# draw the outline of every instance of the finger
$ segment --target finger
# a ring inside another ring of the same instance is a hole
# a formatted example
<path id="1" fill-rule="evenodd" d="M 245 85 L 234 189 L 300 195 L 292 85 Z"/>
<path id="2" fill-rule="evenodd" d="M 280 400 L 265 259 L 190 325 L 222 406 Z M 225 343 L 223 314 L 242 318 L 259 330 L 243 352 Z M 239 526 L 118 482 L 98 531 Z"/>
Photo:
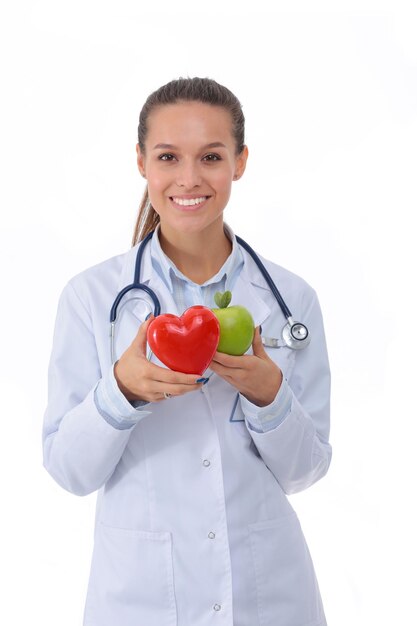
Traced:
<path id="1" fill-rule="evenodd" d="M 242 356 L 246 355 L 238 356 L 230 355 L 216 351 L 212 362 L 217 363 L 226 367 L 240 369 L 243 367 Z"/>
<path id="2" fill-rule="evenodd" d="M 169 394 L 173 397 L 180 396 L 190 392 L 199 390 L 202 386 L 202 383 L 200 384 L 189 385 L 175 384 L 165 382 L 163 383 L 158 383 L 153 390 L 154 393 L 165 394 Z"/>
<path id="3" fill-rule="evenodd" d="M 150 363 L 151 370 L 150 371 L 150 376 L 154 381 L 167 383 L 172 384 L 195 385 L 197 380 L 198 380 L 205 377 L 197 373 L 195 374 L 185 374 L 181 372 L 177 372 L 168 368 L 165 368 L 155 364 Z"/>
<path id="4" fill-rule="evenodd" d="M 267 354 L 262 343 L 262 341 L 259 327 L 260 326 L 256 327 L 252 344 L 253 355 L 262 358 L 266 356 L 267 356 Z"/>
<path id="5" fill-rule="evenodd" d="M 146 320 L 141 324 L 137 333 L 132 343 L 138 352 L 142 355 L 146 356 L 147 346 L 147 332 L 150 322 L 154 319 L 154 315 L 151 313 L 147 320 Z"/>
<path id="6" fill-rule="evenodd" d="M 237 368 L 234 368 L 228 367 L 216 362 L 212 362 L 210 366 L 211 369 L 218 375 L 224 378 L 228 379 L 233 378 L 237 371 Z"/>

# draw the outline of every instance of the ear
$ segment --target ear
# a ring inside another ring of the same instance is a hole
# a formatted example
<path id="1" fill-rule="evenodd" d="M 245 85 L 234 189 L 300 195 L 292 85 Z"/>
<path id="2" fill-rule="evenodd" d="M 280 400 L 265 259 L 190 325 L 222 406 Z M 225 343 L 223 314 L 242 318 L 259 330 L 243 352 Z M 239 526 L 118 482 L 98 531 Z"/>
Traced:
<path id="1" fill-rule="evenodd" d="M 241 153 L 236 157 L 235 168 L 235 172 L 233 178 L 233 180 L 238 180 L 243 174 L 245 170 L 248 156 L 248 147 L 245 145 Z"/>
<path id="2" fill-rule="evenodd" d="M 141 175 L 145 178 L 146 178 L 145 167 L 145 159 L 144 155 L 141 151 L 139 145 L 140 144 L 136 144 L 137 162 L 138 168 Z"/>

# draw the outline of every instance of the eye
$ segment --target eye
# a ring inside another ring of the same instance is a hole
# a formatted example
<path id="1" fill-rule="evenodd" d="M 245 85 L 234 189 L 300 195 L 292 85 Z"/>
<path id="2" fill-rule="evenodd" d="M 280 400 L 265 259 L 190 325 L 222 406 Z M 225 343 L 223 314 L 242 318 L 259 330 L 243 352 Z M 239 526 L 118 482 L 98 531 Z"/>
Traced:
<path id="1" fill-rule="evenodd" d="M 203 157 L 203 160 L 207 160 L 205 161 L 210 162 L 220 161 L 221 159 L 221 158 L 218 154 L 212 153 L 210 153 Z"/>
<path id="2" fill-rule="evenodd" d="M 158 159 L 162 161 L 171 161 L 175 158 L 173 154 L 169 153 L 166 153 L 159 155 Z"/>

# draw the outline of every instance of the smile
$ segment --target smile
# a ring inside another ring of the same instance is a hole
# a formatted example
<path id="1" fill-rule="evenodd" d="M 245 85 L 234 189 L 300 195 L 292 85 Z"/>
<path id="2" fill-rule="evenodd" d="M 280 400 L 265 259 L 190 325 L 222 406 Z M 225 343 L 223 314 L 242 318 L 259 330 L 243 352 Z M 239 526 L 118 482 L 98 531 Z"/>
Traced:
<path id="1" fill-rule="evenodd" d="M 185 198 L 175 197 L 175 196 L 170 199 L 175 203 L 181 206 L 196 206 L 203 203 L 209 196 L 204 196 L 192 198 Z"/>

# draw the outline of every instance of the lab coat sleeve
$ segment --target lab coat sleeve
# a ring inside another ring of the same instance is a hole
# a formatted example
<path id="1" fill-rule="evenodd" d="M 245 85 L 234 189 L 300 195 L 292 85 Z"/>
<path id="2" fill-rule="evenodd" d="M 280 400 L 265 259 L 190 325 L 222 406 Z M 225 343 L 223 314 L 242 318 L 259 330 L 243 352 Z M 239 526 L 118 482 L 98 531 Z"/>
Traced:
<path id="1" fill-rule="evenodd" d="M 271 404 L 264 407 L 260 407 L 250 402 L 244 395 L 240 394 L 241 406 L 247 422 L 252 430 L 256 432 L 266 432 L 275 428 L 283 421 L 288 414 L 291 408 L 292 398 L 292 392 L 285 377 L 282 382 L 275 398 Z"/>
<path id="2" fill-rule="evenodd" d="M 150 413 L 135 408 L 123 397 L 126 403 L 126 415 L 122 416 L 123 406 L 118 405 L 118 412 L 110 402 L 105 416 L 96 401 L 96 392 L 99 382 L 105 388 L 109 386 L 109 381 L 103 381 L 90 314 L 70 281 L 64 289 L 59 300 L 48 372 L 48 403 L 44 418 L 42 438 L 44 466 L 58 484 L 74 494 L 85 495 L 99 489 L 112 474 L 127 444 L 132 428 L 140 418 Z M 108 371 L 104 377 L 111 376 Z M 131 415 L 137 413 L 136 419 Z"/>
<path id="3" fill-rule="evenodd" d="M 146 411 L 137 411 L 138 408 L 148 405 L 149 403 L 141 400 L 132 402 L 128 401 L 119 388 L 114 373 L 114 364 L 98 383 L 95 389 L 94 396 L 94 400 L 97 407 L 104 419 L 117 429 L 124 429 L 131 428 L 144 416 L 151 412 Z"/>
<path id="4" fill-rule="evenodd" d="M 330 421 L 330 384 L 331 380 L 326 343 L 320 306 L 315 291 L 309 288 L 309 301 L 303 318 L 311 334 L 310 346 L 295 353 L 295 365 L 290 372 L 287 381 L 290 398 L 290 407 L 284 419 L 278 422 L 277 426 L 269 430 L 264 426 L 268 421 L 268 412 L 275 419 L 274 408 L 279 397 L 268 407 L 257 407 L 245 399 L 241 403 L 248 430 L 263 460 L 287 495 L 306 489 L 325 475 L 330 465 L 332 450 L 329 443 Z M 260 425 L 260 429 L 251 427 L 251 422 Z"/>

